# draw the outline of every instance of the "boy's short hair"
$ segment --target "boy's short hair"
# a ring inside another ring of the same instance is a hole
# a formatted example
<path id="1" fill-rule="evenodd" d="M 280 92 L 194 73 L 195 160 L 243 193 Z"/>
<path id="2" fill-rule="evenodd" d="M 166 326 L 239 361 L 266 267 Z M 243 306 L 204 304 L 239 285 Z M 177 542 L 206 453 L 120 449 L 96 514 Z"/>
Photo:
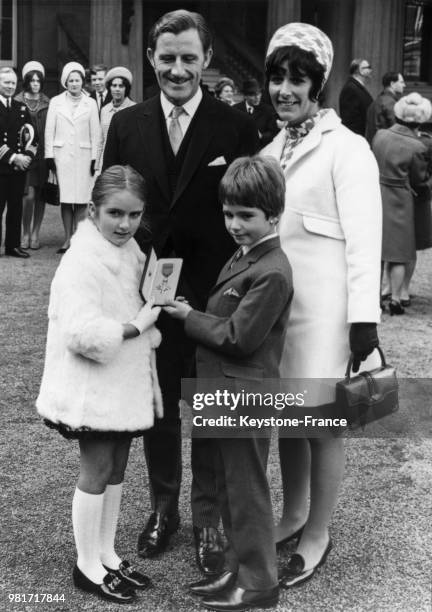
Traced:
<path id="1" fill-rule="evenodd" d="M 219 199 L 222 204 L 235 205 L 262 209 L 267 217 L 278 216 L 283 212 L 285 203 L 285 179 L 278 161 L 272 157 L 255 155 L 251 157 L 240 157 L 230 164 L 219 185 Z"/>

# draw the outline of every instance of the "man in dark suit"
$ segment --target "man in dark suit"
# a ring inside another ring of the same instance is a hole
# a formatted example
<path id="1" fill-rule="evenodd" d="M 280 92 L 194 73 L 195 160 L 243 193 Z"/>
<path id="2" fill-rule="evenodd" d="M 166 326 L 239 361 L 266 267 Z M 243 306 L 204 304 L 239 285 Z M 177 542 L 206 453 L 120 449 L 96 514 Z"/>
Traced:
<path id="1" fill-rule="evenodd" d="M 260 142 L 260 147 L 263 147 L 273 140 L 274 136 L 278 133 L 279 129 L 276 123 L 277 117 L 272 107 L 269 105 L 262 103 L 262 89 L 256 79 L 250 79 L 243 82 L 242 92 L 244 96 L 244 101 L 234 105 L 234 108 L 250 114 L 258 130 Z"/>
<path id="2" fill-rule="evenodd" d="M 2 218 L 4 210 L 7 204 L 6 221 L 5 250 L 6 255 L 21 258 L 28 258 L 29 254 L 20 248 L 21 238 L 22 200 L 24 192 L 26 172 L 36 152 L 34 130 L 29 112 L 25 104 L 13 100 L 17 84 L 17 77 L 13 69 L 4 67 L 0 69 L 0 245 L 2 230 Z"/>
<path id="3" fill-rule="evenodd" d="M 238 156 L 256 151 L 258 147 L 256 128 L 249 117 L 203 93 L 199 86 L 203 69 L 208 66 L 212 55 L 211 36 L 206 23 L 199 14 L 180 10 L 166 14 L 157 21 L 149 33 L 148 58 L 154 69 L 162 93 L 145 102 L 119 112 L 113 118 L 108 132 L 103 168 L 116 164 L 129 164 L 145 177 L 148 192 L 145 216 L 150 226 L 150 234 L 143 231 L 136 238 L 145 252 L 152 244 L 158 257 L 176 256 L 184 259 L 178 293 L 186 297 L 193 306 L 204 310 L 209 292 L 223 264 L 236 247 L 225 229 L 217 195 L 219 182 L 230 162 Z M 178 405 L 181 393 L 181 378 L 195 375 L 194 343 L 186 337 L 181 324 L 162 312 L 159 321 L 163 339 L 157 353 L 157 362 L 164 403 L 165 416 L 143 437 L 152 495 L 153 512 L 139 540 L 139 554 L 147 558 L 165 549 L 171 535 L 179 526 L 178 503 L 181 479 L 181 424 Z M 192 514 L 198 565 L 205 574 L 218 573 L 223 561 L 222 547 L 218 532 L 219 514 L 217 509 L 215 468 L 204 441 L 192 440 Z M 211 226 L 212 232 L 202 230 Z"/>
<path id="4" fill-rule="evenodd" d="M 388 129 L 395 123 L 394 106 L 398 99 L 402 96 L 406 85 L 402 74 L 395 72 L 386 72 L 382 78 L 383 90 L 369 107 L 367 111 L 367 119 L 365 137 L 371 145 L 374 136 L 379 129 Z"/>
<path id="5" fill-rule="evenodd" d="M 102 107 L 112 101 L 112 97 L 111 92 L 106 89 L 105 84 L 105 78 L 107 71 L 107 66 L 100 64 L 92 66 L 90 70 L 90 77 L 93 90 L 90 95 L 97 103 L 99 118 L 100 116 Z"/>
<path id="6" fill-rule="evenodd" d="M 373 99 L 366 86 L 371 77 L 372 68 L 368 61 L 364 59 L 355 59 L 351 62 L 350 69 L 350 76 L 340 92 L 339 101 L 339 107 L 341 119 L 343 124 L 354 132 L 365 137 L 366 128 L 367 110 Z"/>

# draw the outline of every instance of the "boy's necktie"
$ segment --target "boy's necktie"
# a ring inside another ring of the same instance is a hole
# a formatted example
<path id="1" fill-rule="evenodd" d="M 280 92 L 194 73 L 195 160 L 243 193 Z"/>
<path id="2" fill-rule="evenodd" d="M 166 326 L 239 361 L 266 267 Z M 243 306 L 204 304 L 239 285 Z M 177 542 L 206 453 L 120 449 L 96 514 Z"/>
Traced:
<path id="1" fill-rule="evenodd" d="M 183 135 L 178 117 L 185 112 L 183 107 L 174 106 L 172 110 L 170 115 L 171 119 L 169 127 L 168 134 L 172 149 L 175 155 L 176 155 L 180 147 L 183 137 Z"/>
<path id="2" fill-rule="evenodd" d="M 235 253 L 233 257 L 229 266 L 229 270 L 230 269 L 240 260 L 243 255 L 243 250 L 241 246 Z"/>

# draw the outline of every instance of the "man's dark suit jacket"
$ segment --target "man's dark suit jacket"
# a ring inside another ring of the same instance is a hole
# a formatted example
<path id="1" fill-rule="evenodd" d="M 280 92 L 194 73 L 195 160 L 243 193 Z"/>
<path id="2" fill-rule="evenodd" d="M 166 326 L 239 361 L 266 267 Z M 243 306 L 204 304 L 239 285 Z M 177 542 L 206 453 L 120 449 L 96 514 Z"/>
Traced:
<path id="1" fill-rule="evenodd" d="M 374 100 L 368 90 L 359 82 L 355 78 L 350 77 L 342 88 L 339 98 L 339 104 L 340 116 L 343 124 L 355 133 L 365 136 L 366 129 L 367 109 Z"/>
<path id="2" fill-rule="evenodd" d="M 104 100 L 102 104 L 102 108 L 103 107 L 112 101 L 112 96 L 110 91 L 108 89 Z M 94 90 L 92 93 L 91 91 L 90 97 L 94 99 L 98 105 L 97 98 L 97 94 Z M 100 114 L 101 109 L 99 109 L 99 104 L 98 107 L 99 116 Z"/>
<path id="3" fill-rule="evenodd" d="M 277 117 L 272 107 L 262 103 L 254 107 L 254 111 L 251 116 L 260 134 L 260 147 L 263 147 L 270 143 L 279 131 L 276 122 Z M 248 112 L 245 101 L 235 104 L 233 107 L 246 113 Z"/>
<path id="4" fill-rule="evenodd" d="M 205 308 L 207 296 L 225 262 L 235 249 L 235 245 L 225 229 L 222 212 L 222 206 L 218 200 L 218 185 L 229 164 L 238 156 L 255 153 L 259 146 L 255 126 L 248 116 L 204 94 L 184 138 L 189 138 L 188 146 L 174 192 L 171 188 L 171 178 L 167 170 L 166 139 L 166 127 L 159 96 L 118 112 L 114 115 L 108 132 L 103 165 L 104 169 L 114 164 L 129 164 L 145 178 L 147 189 L 145 216 L 150 225 L 151 235 L 140 232 L 136 237 L 139 244 L 146 252 L 150 241 L 159 257 L 174 254 L 183 259 L 182 278 L 183 284 L 182 288 L 192 305 L 201 309 Z"/>

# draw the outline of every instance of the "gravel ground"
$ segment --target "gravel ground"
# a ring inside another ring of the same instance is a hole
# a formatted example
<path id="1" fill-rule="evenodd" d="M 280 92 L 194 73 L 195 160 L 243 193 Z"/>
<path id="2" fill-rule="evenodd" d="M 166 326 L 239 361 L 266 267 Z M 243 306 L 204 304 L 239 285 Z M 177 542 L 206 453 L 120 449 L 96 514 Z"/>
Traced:
<path id="1" fill-rule="evenodd" d="M 422 425 L 413 429 L 409 437 L 347 439 L 347 467 L 339 504 L 331 526 L 334 548 L 325 564 L 310 583 L 281 595 L 277 612 L 342 611 L 431 611 L 431 463 L 432 455 L 430 407 L 432 313 L 432 251 L 421 252 L 413 285 L 414 301 L 406 317 L 384 317 L 379 332 L 389 362 L 397 366 L 400 379 L 419 378 L 425 379 L 404 387 L 401 412 L 423 415 Z M 49 284 L 60 257 L 54 253 L 63 241 L 58 209 L 48 207 L 41 237 L 44 246 L 27 261 L 0 257 L 1 324 L 0 331 L 1 353 L 0 406 L 2 418 L 1 469 L 1 505 L 2 527 L 0 537 L 3 553 L 0 560 L 2 591 L 0 609 L 9 611 L 46 610 L 55 611 L 114 610 L 118 607 L 83 595 L 73 589 L 70 576 L 75 557 L 70 519 L 70 506 L 78 469 L 78 447 L 42 426 L 34 408 L 43 364 Z M 168 552 L 158 560 L 142 563 L 135 555 L 136 538 L 149 512 L 148 486 L 140 440 L 134 440 L 127 475 L 117 544 L 118 552 L 140 565 L 151 576 L 155 586 L 128 609 L 153 612 L 201 610 L 199 603 L 187 595 L 183 585 L 197 577 L 191 540 L 191 522 L 189 510 L 190 472 L 186 458 L 181 503 L 182 524 Z M 269 468 L 276 516 L 281 511 L 281 496 L 276 448 L 273 442 Z M 64 602 L 24 603 L 22 594 L 64 593 Z M 184 440 L 184 457 L 189 456 L 189 440 Z M 21 594 L 21 601 L 10 602 L 10 594 Z"/>

